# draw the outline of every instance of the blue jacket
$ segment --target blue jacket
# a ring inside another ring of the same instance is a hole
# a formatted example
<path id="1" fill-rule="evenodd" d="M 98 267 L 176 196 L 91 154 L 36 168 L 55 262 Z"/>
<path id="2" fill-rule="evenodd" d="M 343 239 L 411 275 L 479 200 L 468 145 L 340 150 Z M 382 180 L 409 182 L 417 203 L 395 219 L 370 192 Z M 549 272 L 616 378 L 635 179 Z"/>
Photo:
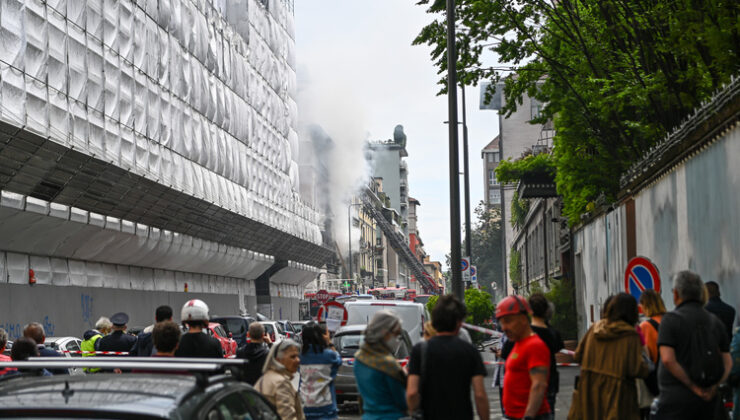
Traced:
<path id="1" fill-rule="evenodd" d="M 334 419 L 338 418 L 338 413 L 334 380 L 342 363 L 341 357 L 337 352 L 327 348 L 320 353 L 309 351 L 300 355 L 300 383 L 299 390 L 304 403 L 304 413 L 307 419 Z"/>
<path id="2" fill-rule="evenodd" d="M 397 420 L 407 415 L 406 392 L 405 385 L 393 378 L 356 360 L 354 367 L 354 371 L 358 388 L 363 400 L 363 420 Z"/>

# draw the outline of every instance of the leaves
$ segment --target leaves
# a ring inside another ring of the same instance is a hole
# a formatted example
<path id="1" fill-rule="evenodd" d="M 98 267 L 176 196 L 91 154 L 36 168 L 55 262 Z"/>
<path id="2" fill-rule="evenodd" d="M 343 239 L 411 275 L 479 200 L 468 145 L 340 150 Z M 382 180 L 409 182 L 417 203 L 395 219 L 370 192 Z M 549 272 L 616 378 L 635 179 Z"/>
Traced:
<path id="1" fill-rule="evenodd" d="M 458 79 L 468 85 L 491 80 L 489 96 L 499 83 L 503 83 L 505 100 L 502 111 L 506 117 L 514 112 L 526 93 L 546 104 L 539 122 L 552 118 L 556 131 L 553 156 L 558 190 L 564 200 L 564 214 L 573 222 L 577 222 L 586 205 L 602 194 L 613 200 L 618 192 L 620 175 L 647 150 L 661 139 L 696 107 L 740 70 L 740 3 L 732 0 L 695 1 L 685 0 L 592 0 L 548 2 L 541 0 L 456 0 L 458 66 Z M 443 8 L 430 9 L 436 20 L 422 30 L 414 43 L 432 45 L 431 57 L 441 76 L 442 95 L 446 88 L 446 37 Z M 503 65 L 496 67 L 482 67 L 482 56 L 493 53 Z"/>

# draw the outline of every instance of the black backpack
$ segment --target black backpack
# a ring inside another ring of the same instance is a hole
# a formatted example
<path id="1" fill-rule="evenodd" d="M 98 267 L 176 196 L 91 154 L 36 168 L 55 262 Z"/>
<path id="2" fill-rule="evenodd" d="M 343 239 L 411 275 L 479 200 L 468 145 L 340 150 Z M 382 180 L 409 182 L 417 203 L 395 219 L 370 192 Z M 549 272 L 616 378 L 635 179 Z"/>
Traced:
<path id="1" fill-rule="evenodd" d="M 724 364 L 718 341 L 713 335 L 713 332 L 709 325 L 697 325 L 684 317 L 692 328 L 690 329 L 691 333 L 689 337 L 689 354 L 693 355 L 691 363 L 686 369 L 687 374 L 692 381 L 697 385 L 703 388 L 707 388 L 720 382 L 724 373 Z"/>
<path id="2" fill-rule="evenodd" d="M 658 379 L 658 366 L 660 362 L 660 353 L 658 348 L 657 359 L 655 363 L 653 368 L 645 379 L 645 383 L 651 393 L 656 396 L 659 394 Z M 652 319 L 648 319 L 648 321 L 653 328 L 659 333 L 659 323 Z"/>

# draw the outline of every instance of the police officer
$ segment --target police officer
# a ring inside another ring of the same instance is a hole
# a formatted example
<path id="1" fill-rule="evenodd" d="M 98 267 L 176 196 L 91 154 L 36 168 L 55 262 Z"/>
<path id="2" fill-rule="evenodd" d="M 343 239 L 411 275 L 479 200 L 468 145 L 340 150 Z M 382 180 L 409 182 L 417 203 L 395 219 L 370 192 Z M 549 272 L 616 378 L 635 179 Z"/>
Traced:
<path id="1" fill-rule="evenodd" d="M 128 314 L 121 312 L 111 315 L 110 320 L 113 325 L 112 332 L 111 334 L 101 338 L 95 342 L 96 350 L 99 351 L 128 352 L 136 344 L 136 337 L 125 333 L 127 327 L 126 325 L 129 319 Z"/>

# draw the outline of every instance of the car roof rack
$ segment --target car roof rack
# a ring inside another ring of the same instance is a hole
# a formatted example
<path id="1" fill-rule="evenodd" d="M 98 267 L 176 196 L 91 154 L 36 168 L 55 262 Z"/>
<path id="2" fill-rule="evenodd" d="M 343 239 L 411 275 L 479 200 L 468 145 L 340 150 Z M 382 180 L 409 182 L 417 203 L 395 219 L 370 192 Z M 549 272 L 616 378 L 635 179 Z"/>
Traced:
<path id="1" fill-rule="evenodd" d="M 13 368 L 27 370 L 56 369 L 87 368 L 133 370 L 160 371 L 164 373 L 168 371 L 187 372 L 192 373 L 196 379 L 196 386 L 203 389 L 210 384 L 207 373 L 218 373 L 228 369 L 236 379 L 243 380 L 244 370 L 249 361 L 242 359 L 158 357 L 134 357 L 116 356 L 114 357 L 86 357 L 78 358 L 56 357 L 32 357 L 24 361 L 0 362 L 0 369 L 7 368 Z"/>

